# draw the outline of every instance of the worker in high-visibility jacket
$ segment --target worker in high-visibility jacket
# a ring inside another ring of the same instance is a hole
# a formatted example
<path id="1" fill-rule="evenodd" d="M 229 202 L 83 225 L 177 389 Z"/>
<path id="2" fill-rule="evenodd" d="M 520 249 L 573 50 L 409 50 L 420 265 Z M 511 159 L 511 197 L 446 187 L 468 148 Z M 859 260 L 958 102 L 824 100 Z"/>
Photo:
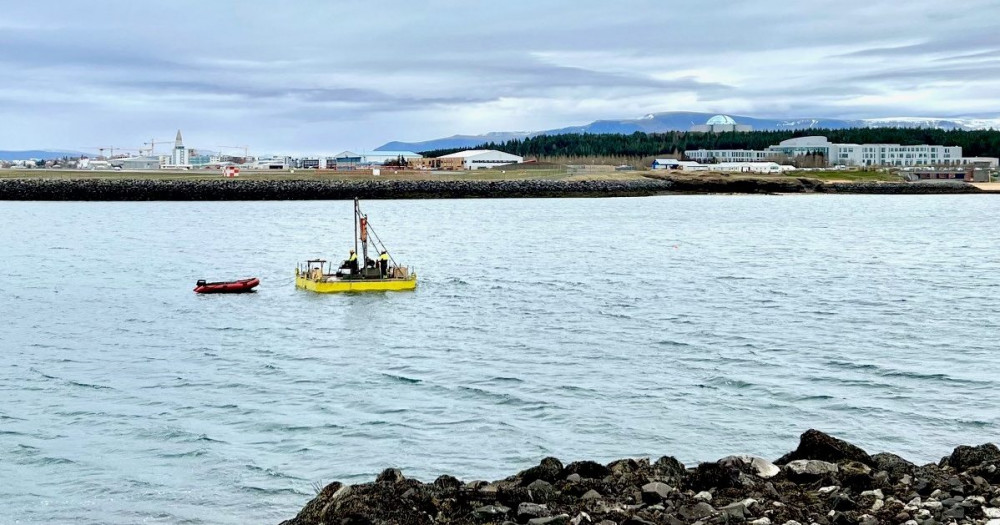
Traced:
<path id="1" fill-rule="evenodd" d="M 389 263 L 389 257 L 386 251 L 382 250 L 378 260 L 378 264 L 380 269 L 382 278 L 385 278 L 387 275 Z"/>
<path id="2" fill-rule="evenodd" d="M 358 261 L 357 256 L 354 249 L 351 249 L 349 253 L 348 259 L 344 262 L 343 267 L 350 269 L 352 273 L 358 273 Z"/>

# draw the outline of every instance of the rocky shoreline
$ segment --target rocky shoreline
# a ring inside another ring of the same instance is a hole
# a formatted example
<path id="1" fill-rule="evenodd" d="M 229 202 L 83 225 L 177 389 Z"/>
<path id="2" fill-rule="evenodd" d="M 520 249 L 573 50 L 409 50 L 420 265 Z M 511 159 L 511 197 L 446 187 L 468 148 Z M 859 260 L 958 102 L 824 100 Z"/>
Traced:
<path id="1" fill-rule="evenodd" d="M 876 182 L 830 183 L 809 179 L 780 179 L 725 177 L 686 177 L 650 175 L 639 179 L 621 180 L 583 180 L 569 181 L 547 180 L 473 181 L 408 180 L 322 181 L 199 180 L 57 179 L 0 179 L 0 200 L 91 201 L 141 201 L 158 200 L 181 201 L 254 200 L 339 200 L 357 197 L 369 199 L 484 198 L 573 197 L 618 197 L 684 193 L 759 194 L 792 193 L 911 194 L 980 193 L 979 188 L 961 183 L 921 184 Z"/>
<path id="2" fill-rule="evenodd" d="M 754 525 L 934 525 L 941 524 L 1000 525 L 1000 450 L 995 445 L 961 446 L 937 463 L 918 466 L 889 452 L 871 455 L 855 445 L 811 429 L 801 436 L 798 449 L 774 461 L 747 455 L 732 456 L 688 468 L 670 456 L 651 462 L 647 459 L 624 459 L 605 464 L 582 460 L 564 465 L 556 458 L 545 458 L 540 464 L 500 481 L 462 481 L 445 474 L 429 484 L 410 479 L 394 468 L 382 472 L 374 482 L 349 486 L 336 482 L 326 485 L 296 516 L 280 525 L 409 525 L 414 524 L 643 525 L 709 525 L 739 523 Z"/>

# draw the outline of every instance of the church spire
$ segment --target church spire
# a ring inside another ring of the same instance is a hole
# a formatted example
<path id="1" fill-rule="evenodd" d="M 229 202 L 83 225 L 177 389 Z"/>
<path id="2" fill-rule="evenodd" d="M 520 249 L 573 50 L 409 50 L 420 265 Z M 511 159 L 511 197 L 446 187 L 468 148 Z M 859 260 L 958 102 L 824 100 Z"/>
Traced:
<path id="1" fill-rule="evenodd" d="M 183 147 L 183 141 L 182 137 L 181 132 L 182 131 L 178 130 L 176 135 L 175 144 L 175 148 L 178 148 Z"/>

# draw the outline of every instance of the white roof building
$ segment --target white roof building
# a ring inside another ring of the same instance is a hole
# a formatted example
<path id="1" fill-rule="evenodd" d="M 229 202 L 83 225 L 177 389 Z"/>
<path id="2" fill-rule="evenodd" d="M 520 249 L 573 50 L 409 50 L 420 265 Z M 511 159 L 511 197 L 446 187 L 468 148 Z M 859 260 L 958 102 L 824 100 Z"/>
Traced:
<path id="1" fill-rule="evenodd" d="M 466 150 L 442 156 L 438 158 L 459 158 L 463 159 L 463 168 L 473 170 L 519 163 L 523 162 L 523 157 L 495 150 Z"/>

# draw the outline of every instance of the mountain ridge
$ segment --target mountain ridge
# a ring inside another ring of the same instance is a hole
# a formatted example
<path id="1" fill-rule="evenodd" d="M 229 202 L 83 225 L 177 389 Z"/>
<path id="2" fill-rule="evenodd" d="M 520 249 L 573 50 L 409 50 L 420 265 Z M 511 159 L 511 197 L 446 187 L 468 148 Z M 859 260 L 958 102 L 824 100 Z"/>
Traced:
<path id="1" fill-rule="evenodd" d="M 648 114 L 636 119 L 613 119 L 597 120 L 585 125 L 559 128 L 533 132 L 492 132 L 480 135 L 461 135 L 416 142 L 392 141 L 375 148 L 376 151 L 392 150 L 421 151 L 458 148 L 469 148 L 490 142 L 499 142 L 541 135 L 551 135 L 575 133 L 597 133 L 630 134 L 635 132 L 656 133 L 676 131 L 688 131 L 693 125 L 705 123 L 715 113 L 677 111 Z M 862 119 L 806 118 L 763 118 L 735 115 L 730 115 L 740 124 L 749 124 L 757 131 L 797 130 L 810 129 L 839 129 L 873 127 L 924 127 L 948 129 L 1000 129 L 1000 115 L 989 117 L 938 118 L 934 117 L 895 117 Z"/>

